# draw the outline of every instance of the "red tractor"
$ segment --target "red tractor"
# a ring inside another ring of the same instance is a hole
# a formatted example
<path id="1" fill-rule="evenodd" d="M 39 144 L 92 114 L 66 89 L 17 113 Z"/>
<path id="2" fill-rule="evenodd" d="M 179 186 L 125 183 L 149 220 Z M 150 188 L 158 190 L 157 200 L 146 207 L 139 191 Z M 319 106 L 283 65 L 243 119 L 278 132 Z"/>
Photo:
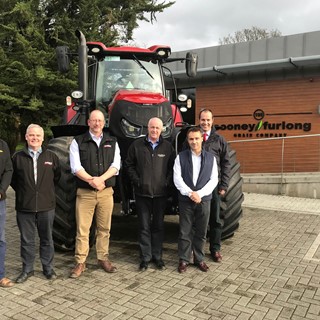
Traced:
<path id="1" fill-rule="evenodd" d="M 67 99 L 67 104 L 63 118 L 63 125 L 52 127 L 54 138 L 49 144 L 49 148 L 58 154 L 64 167 L 62 177 L 56 191 L 57 199 L 56 215 L 53 234 L 56 247 L 65 250 L 73 250 L 75 238 L 75 220 L 74 216 L 76 191 L 75 181 L 70 171 L 69 160 L 69 146 L 74 136 L 83 133 L 87 128 L 87 120 L 90 112 L 95 109 L 99 109 L 105 114 L 107 126 L 105 130 L 110 130 L 111 134 L 117 137 L 123 161 L 126 157 L 126 151 L 133 140 L 147 133 L 147 124 L 150 118 L 155 117 L 162 119 L 164 126 L 162 136 L 174 143 L 180 125 L 183 121 L 178 105 L 183 102 L 172 104 L 166 96 L 166 90 L 164 80 L 165 73 L 171 74 L 164 64 L 174 61 L 185 61 L 187 76 L 196 76 L 197 62 L 197 56 L 189 52 L 184 59 L 170 59 L 171 49 L 167 46 L 153 46 L 147 49 L 134 47 L 107 47 L 101 42 L 87 42 L 83 34 L 78 30 L 76 34 L 80 42 L 78 54 L 79 82 L 79 90 L 74 92 Z M 115 202 L 121 202 L 123 214 L 130 214 L 134 209 L 134 204 L 132 191 L 127 179 L 120 171 L 115 192 Z M 64 72 L 68 71 L 71 54 L 68 47 L 58 47 L 57 52 L 59 71 Z M 174 208 L 170 204 L 168 208 Z"/>
<path id="2" fill-rule="evenodd" d="M 186 131 L 191 126 L 184 123 L 179 108 L 190 104 L 193 99 L 187 99 L 187 95 L 179 95 L 179 101 L 172 103 L 168 99 L 164 80 L 167 75 L 172 79 L 168 81 L 175 87 L 174 79 L 170 71 L 164 64 L 174 61 L 185 62 L 187 75 L 191 77 L 195 76 L 197 71 L 197 55 L 189 52 L 184 58 L 170 59 L 171 48 L 167 46 L 153 46 L 147 49 L 132 47 L 107 47 L 101 42 L 87 42 L 83 34 L 78 30 L 76 34 L 80 42 L 78 53 L 79 90 L 75 91 L 68 97 L 62 125 L 51 127 L 55 138 L 49 144 L 49 148 L 59 155 L 63 169 L 63 174 L 56 191 L 57 204 L 53 235 L 56 248 L 67 250 L 73 250 L 75 241 L 75 209 L 76 189 L 75 180 L 70 170 L 69 159 L 69 146 L 74 136 L 82 133 L 88 129 L 87 122 L 89 114 L 92 110 L 99 109 L 105 114 L 107 124 L 105 130 L 110 130 L 111 134 L 117 137 L 123 161 L 126 157 L 126 151 L 133 140 L 147 133 L 147 124 L 150 118 L 155 117 L 161 118 L 164 125 L 162 136 L 173 143 L 177 154 L 185 141 Z M 241 205 L 244 199 L 242 191 L 242 179 L 240 173 L 240 165 L 237 161 L 235 152 L 230 150 L 231 172 L 229 188 L 227 193 L 221 202 L 221 218 L 223 222 L 222 240 L 231 237 L 238 228 L 242 212 Z M 120 170 L 114 194 L 116 202 L 121 203 L 123 214 L 130 214 L 135 212 L 133 191 L 125 172 Z M 58 69 L 63 73 L 69 70 L 70 58 L 75 55 L 70 53 L 68 47 L 57 47 Z M 168 200 L 167 213 L 177 213 L 177 197 L 174 189 Z M 94 227 L 90 239 L 93 244 L 95 231 Z M 172 96 L 177 97 L 177 89 Z"/>

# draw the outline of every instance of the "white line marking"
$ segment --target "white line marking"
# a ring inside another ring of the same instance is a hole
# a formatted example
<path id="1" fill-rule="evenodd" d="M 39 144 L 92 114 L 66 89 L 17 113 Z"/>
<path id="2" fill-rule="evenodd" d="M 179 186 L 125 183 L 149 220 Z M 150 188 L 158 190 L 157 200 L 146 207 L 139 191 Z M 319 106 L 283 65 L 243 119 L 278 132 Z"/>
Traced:
<path id="1" fill-rule="evenodd" d="M 316 238 L 306 254 L 303 259 L 308 260 L 319 262 L 320 262 L 320 259 L 313 258 L 320 245 L 320 234 L 318 234 L 317 238 Z"/>

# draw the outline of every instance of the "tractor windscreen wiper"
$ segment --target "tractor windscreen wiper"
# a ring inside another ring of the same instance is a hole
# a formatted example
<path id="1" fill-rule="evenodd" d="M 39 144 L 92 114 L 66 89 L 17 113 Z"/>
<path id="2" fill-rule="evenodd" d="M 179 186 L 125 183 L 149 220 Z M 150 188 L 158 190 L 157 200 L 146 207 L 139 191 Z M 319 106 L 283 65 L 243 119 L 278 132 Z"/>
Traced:
<path id="1" fill-rule="evenodd" d="M 154 80 L 154 77 L 152 75 L 145 67 L 135 55 L 133 55 L 134 59 L 135 62 L 144 70 L 145 70 L 148 75 Z"/>

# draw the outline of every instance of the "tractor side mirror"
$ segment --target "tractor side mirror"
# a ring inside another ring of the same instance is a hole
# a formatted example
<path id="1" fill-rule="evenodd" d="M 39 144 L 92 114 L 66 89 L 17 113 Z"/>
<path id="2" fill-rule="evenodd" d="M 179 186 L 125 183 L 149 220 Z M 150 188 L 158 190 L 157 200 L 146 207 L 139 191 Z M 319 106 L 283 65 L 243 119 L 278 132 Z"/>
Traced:
<path id="1" fill-rule="evenodd" d="M 56 49 L 56 55 L 58 64 L 58 68 L 59 72 L 64 73 L 68 72 L 70 67 L 69 48 L 66 46 L 58 46 Z"/>
<path id="2" fill-rule="evenodd" d="M 189 52 L 186 55 L 186 72 L 189 78 L 190 77 L 195 77 L 197 73 L 198 57 L 199 56 L 195 53 Z"/>

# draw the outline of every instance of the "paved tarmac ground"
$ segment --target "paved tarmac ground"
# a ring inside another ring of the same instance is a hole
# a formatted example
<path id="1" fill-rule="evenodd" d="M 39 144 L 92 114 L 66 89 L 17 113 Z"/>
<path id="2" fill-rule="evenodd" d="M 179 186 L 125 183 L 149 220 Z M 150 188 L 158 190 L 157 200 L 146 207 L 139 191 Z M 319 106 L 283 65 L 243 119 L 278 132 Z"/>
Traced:
<path id="1" fill-rule="evenodd" d="M 40 263 L 38 257 L 35 266 L 35 275 L 26 282 L 7 289 L 0 289 L 0 319 L 93 319 L 164 319 L 168 320 L 215 319 L 320 319 L 320 200 L 294 198 L 253 194 L 245 194 L 244 213 L 240 223 L 240 227 L 233 237 L 223 242 L 223 260 L 221 264 L 214 263 L 206 256 L 210 269 L 206 274 L 191 265 L 184 275 L 177 273 L 177 253 L 178 217 L 166 216 L 166 236 L 164 246 L 164 260 L 168 269 L 159 272 L 152 265 L 145 273 L 138 272 L 139 255 L 136 240 L 136 217 L 123 217 L 116 213 L 113 218 L 110 257 L 119 269 L 116 274 L 107 274 L 97 267 L 94 250 L 91 251 L 88 261 L 88 270 L 78 279 L 68 279 L 69 271 L 74 266 L 72 253 L 55 252 L 55 269 L 58 275 L 57 280 L 49 281 L 42 275 Z M 11 189 L 7 203 L 8 209 L 6 229 L 7 247 L 7 256 L 6 260 L 7 276 L 13 279 L 20 273 L 21 264 L 19 254 L 19 232 L 16 224 L 14 206 L 14 195 Z"/>

